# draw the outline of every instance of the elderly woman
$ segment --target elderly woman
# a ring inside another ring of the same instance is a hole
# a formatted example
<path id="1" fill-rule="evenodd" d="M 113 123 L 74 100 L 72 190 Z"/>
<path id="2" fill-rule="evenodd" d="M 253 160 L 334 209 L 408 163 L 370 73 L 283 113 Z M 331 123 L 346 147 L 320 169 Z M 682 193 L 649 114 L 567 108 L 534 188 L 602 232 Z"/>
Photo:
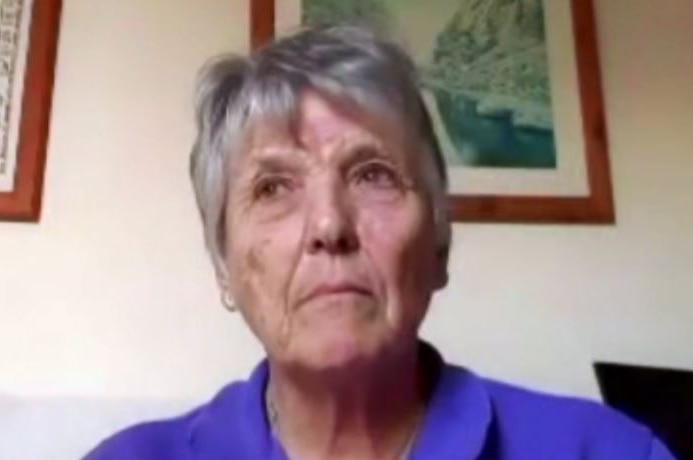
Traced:
<path id="1" fill-rule="evenodd" d="M 101 444 L 86 459 L 151 460 L 353 459 L 558 460 L 663 460 L 672 458 L 648 430 L 595 403 L 538 394 L 482 378 L 465 369 L 447 364 L 433 347 L 417 339 L 433 293 L 446 285 L 450 230 L 445 204 L 446 172 L 417 84 L 411 60 L 396 46 L 364 30 L 338 27 L 306 30 L 272 44 L 246 58 L 226 57 L 212 62 L 202 73 L 197 94 L 198 136 L 192 153 L 191 172 L 208 246 L 225 304 L 239 310 L 268 355 L 247 380 L 230 384 L 206 404 L 179 418 L 131 427 Z"/>

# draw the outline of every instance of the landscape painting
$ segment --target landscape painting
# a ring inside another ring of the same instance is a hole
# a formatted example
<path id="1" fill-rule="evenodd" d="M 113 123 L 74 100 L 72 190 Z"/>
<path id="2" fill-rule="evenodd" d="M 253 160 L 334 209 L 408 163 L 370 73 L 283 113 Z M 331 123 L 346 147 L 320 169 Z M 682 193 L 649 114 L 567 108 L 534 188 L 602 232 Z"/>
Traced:
<path id="1" fill-rule="evenodd" d="M 448 164 L 453 166 L 500 168 L 555 169 L 557 165 L 543 6 L 542 0 L 444 0 L 435 9 L 427 2 L 411 0 L 302 0 L 302 21 L 304 25 L 320 25 L 340 23 L 363 24 L 388 32 L 410 49 L 419 70 L 421 89 L 431 112 Z"/>
<path id="2" fill-rule="evenodd" d="M 455 221 L 478 222 L 555 223 L 589 223 L 612 224 L 615 218 L 597 41 L 592 0 L 251 0 L 251 44 L 254 50 L 275 38 L 290 34 L 302 26 L 342 24 L 361 24 L 375 28 L 404 47 L 417 66 L 420 88 L 448 166 L 450 218 Z"/>

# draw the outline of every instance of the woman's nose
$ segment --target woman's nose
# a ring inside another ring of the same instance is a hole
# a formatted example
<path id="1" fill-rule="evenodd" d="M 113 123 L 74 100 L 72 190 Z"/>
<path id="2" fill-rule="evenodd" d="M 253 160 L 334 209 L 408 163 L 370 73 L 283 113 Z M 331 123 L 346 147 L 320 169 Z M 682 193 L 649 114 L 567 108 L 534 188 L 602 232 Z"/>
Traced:
<path id="1" fill-rule="evenodd" d="M 344 255 L 358 250 L 360 244 L 354 221 L 354 210 L 345 193 L 334 186 L 329 186 L 314 192 L 311 210 L 309 214 L 307 247 L 308 253 L 317 254 L 322 252 L 333 255 Z"/>

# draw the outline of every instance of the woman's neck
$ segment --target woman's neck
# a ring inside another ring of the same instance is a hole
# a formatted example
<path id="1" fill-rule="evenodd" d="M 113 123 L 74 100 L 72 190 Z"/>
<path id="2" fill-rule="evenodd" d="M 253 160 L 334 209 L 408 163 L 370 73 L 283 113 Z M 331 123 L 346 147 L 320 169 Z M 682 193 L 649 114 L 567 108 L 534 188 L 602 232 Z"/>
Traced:
<path id="1" fill-rule="evenodd" d="M 290 457 L 303 460 L 322 459 L 385 459 L 400 460 L 405 454 L 412 442 L 423 415 L 428 386 L 421 371 L 416 346 L 411 351 L 365 368 L 340 370 L 317 375 L 304 371 L 293 371 L 271 363 L 271 375 L 267 396 L 269 414 L 276 434 Z"/>

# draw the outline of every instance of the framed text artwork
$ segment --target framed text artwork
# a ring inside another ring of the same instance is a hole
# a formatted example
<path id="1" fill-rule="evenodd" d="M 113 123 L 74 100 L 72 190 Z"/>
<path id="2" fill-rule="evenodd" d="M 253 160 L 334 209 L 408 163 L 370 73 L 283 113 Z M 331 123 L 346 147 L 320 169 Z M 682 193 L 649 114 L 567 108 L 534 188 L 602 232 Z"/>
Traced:
<path id="1" fill-rule="evenodd" d="M 449 213 L 454 221 L 500 222 L 579 223 L 608 224 L 615 221 L 592 0 L 439 0 L 433 3 L 416 0 L 251 0 L 251 47 L 257 47 L 274 38 L 303 26 L 343 23 L 364 24 L 381 30 L 401 43 L 413 58 L 419 71 L 421 91 L 430 113 L 447 163 L 450 179 Z"/>
<path id="2" fill-rule="evenodd" d="M 13 221 L 38 221 L 40 215 L 44 172 L 48 134 L 61 5 L 61 0 L 0 0 L 0 220 Z"/>

